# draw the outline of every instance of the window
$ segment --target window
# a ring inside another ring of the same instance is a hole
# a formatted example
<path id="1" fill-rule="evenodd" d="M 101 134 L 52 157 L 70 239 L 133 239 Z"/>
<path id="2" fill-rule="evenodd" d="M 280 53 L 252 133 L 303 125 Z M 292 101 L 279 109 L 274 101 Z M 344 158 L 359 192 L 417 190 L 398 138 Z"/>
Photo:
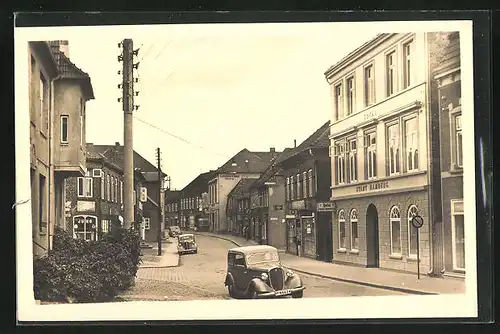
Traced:
<path id="1" fill-rule="evenodd" d="M 405 121 L 405 154 L 406 160 L 405 158 L 406 167 L 407 171 L 414 171 L 418 170 L 418 152 L 417 129 L 417 118 L 415 117 Z"/>
<path id="2" fill-rule="evenodd" d="M 414 217 L 418 215 L 418 209 L 415 205 L 411 205 L 408 211 L 408 244 L 409 242 L 408 249 L 408 253 L 410 257 L 416 257 L 417 255 L 417 234 L 419 233 L 419 229 L 415 228 L 412 223 L 413 216 Z"/>
<path id="3" fill-rule="evenodd" d="M 77 180 L 77 189 L 78 197 L 91 198 L 93 194 L 93 181 L 92 177 L 91 177 L 85 176 L 87 177 L 78 177 Z"/>
<path id="4" fill-rule="evenodd" d="M 101 230 L 103 234 L 109 232 L 110 222 L 109 220 L 101 220 Z"/>
<path id="5" fill-rule="evenodd" d="M 287 184 L 287 200 L 291 201 L 290 200 L 292 199 L 291 194 L 291 178 L 289 177 L 288 176 L 286 180 Z"/>
<path id="6" fill-rule="evenodd" d="M 463 153 L 462 138 L 462 134 L 461 115 L 458 115 L 454 117 L 454 123 L 455 135 L 454 142 L 455 140 L 454 151 L 455 151 L 454 156 L 455 163 L 457 167 L 462 168 L 463 166 Z"/>
<path id="7" fill-rule="evenodd" d="M 291 198 L 290 198 L 291 200 L 295 199 L 295 183 L 294 176 L 291 176 Z"/>
<path id="8" fill-rule="evenodd" d="M 309 193 L 309 182 L 307 172 L 303 172 L 302 175 L 303 184 L 302 186 L 303 194 L 303 198 L 307 198 Z"/>
<path id="9" fill-rule="evenodd" d="M 371 179 L 376 178 L 377 174 L 376 153 L 376 133 L 374 132 L 369 133 L 365 134 L 364 138 L 365 156 L 365 171 L 367 179 Z"/>
<path id="10" fill-rule="evenodd" d="M 296 177 L 297 187 L 296 198 L 300 198 L 302 194 L 302 190 L 300 189 L 302 189 L 301 185 L 302 187 L 302 180 L 300 178 L 300 174 L 297 174 Z"/>
<path id="11" fill-rule="evenodd" d="M 60 139 L 61 143 L 66 144 L 68 143 L 68 122 L 69 118 L 67 115 L 63 115 L 62 117 L 61 115 L 61 122 Z"/>
<path id="12" fill-rule="evenodd" d="M 339 236 L 339 249 L 344 250 L 346 249 L 346 240 L 345 221 L 345 212 L 346 211 L 342 210 L 340 212 L 339 210 L 338 222 L 339 232 L 338 230 Z"/>
<path id="13" fill-rule="evenodd" d="M 144 219 L 144 226 L 146 230 L 149 230 L 151 226 L 150 225 L 150 218 L 146 217 Z"/>
<path id="14" fill-rule="evenodd" d="M 45 233 L 47 228 L 47 206 L 46 199 L 47 201 L 46 190 L 46 177 L 41 174 L 39 174 L 39 213 L 38 211 L 39 217 L 39 233 Z"/>
<path id="15" fill-rule="evenodd" d="M 137 192 L 138 191 L 134 190 L 133 195 L 133 205 L 135 206 L 137 202 Z"/>
<path id="16" fill-rule="evenodd" d="M 308 189 L 309 193 L 309 197 L 313 197 L 313 184 L 314 186 L 313 180 L 313 176 L 312 169 L 309 169 L 308 172 L 308 182 L 309 184 Z"/>
<path id="17" fill-rule="evenodd" d="M 364 79 L 365 83 L 364 92 L 365 106 L 369 106 L 373 104 L 375 101 L 374 79 L 373 76 L 373 65 L 371 65 L 364 68 Z"/>
<path id="18" fill-rule="evenodd" d="M 47 133 L 48 129 L 48 87 L 46 83 L 46 80 L 43 74 L 40 71 L 40 83 L 39 90 L 40 112 L 40 130 L 44 132 L 45 133 Z"/>
<path id="19" fill-rule="evenodd" d="M 400 151 L 399 149 L 400 145 L 400 141 L 399 124 L 394 124 L 387 127 L 387 133 L 388 143 L 387 141 L 388 149 L 388 163 L 389 175 L 399 174 L 400 170 Z"/>
<path id="20" fill-rule="evenodd" d="M 100 178 L 102 173 L 102 170 L 100 169 L 93 169 L 92 174 L 93 177 Z"/>
<path id="21" fill-rule="evenodd" d="M 101 175 L 101 199 L 104 200 L 105 198 L 105 175 L 103 172 Z"/>
<path id="22" fill-rule="evenodd" d="M 120 180 L 120 203 L 123 204 L 123 181 Z"/>
<path id="23" fill-rule="evenodd" d="M 111 200 L 111 192 L 110 181 L 110 177 L 109 173 L 106 177 L 106 200 L 109 201 Z"/>
<path id="24" fill-rule="evenodd" d="M 452 237 L 453 263 L 454 270 L 465 270 L 465 240 L 464 219 L 463 200 L 452 200 L 451 203 Z"/>
<path id="25" fill-rule="evenodd" d="M 412 79 L 413 74 L 411 69 L 412 69 L 411 55 L 412 47 L 412 41 L 409 42 L 403 45 L 403 80 L 404 88 L 407 88 L 411 86 L 413 78 Z"/>
<path id="26" fill-rule="evenodd" d="M 393 206 L 390 212 L 390 216 L 391 248 L 391 255 L 401 255 L 401 220 L 400 211 L 397 206 Z"/>
<path id="27" fill-rule="evenodd" d="M 30 81 L 30 117 L 31 121 L 35 122 L 36 120 L 36 106 L 35 102 L 37 99 L 36 94 L 35 96 L 36 91 L 35 86 L 36 63 L 36 62 L 33 56 L 31 54 L 31 69 L 30 76 L 31 74 Z"/>
<path id="28" fill-rule="evenodd" d="M 351 250 L 358 250 L 359 248 L 358 226 L 358 214 L 356 210 L 352 209 L 350 214 L 351 234 Z"/>
<path id="29" fill-rule="evenodd" d="M 395 53 L 394 51 L 386 55 L 386 67 L 387 71 L 386 75 L 387 91 L 387 96 L 392 96 L 395 92 L 396 79 L 396 75 L 395 70 L 396 72 L 395 63 Z"/>
<path id="30" fill-rule="evenodd" d="M 83 112 L 84 111 L 80 110 L 80 132 L 81 146 L 83 146 L 85 142 L 84 139 L 85 134 L 84 129 L 84 117 Z"/>
<path id="31" fill-rule="evenodd" d="M 243 255 L 241 254 L 235 254 L 234 261 L 234 265 L 239 266 L 245 266 L 245 259 Z"/>
<path id="32" fill-rule="evenodd" d="M 343 108 L 343 96 L 342 91 L 343 89 L 342 84 L 337 84 L 334 89 L 335 93 L 335 113 L 336 111 L 335 119 L 338 120 L 338 119 L 342 119 L 344 115 Z"/>
<path id="33" fill-rule="evenodd" d="M 75 216 L 73 220 L 74 221 L 73 230 L 73 237 L 76 239 L 82 239 L 88 241 L 92 241 L 97 240 L 97 217 L 93 216 L 86 216 L 83 215 L 79 216 Z"/>
<path id="34" fill-rule="evenodd" d="M 357 180 L 357 160 L 356 139 L 353 139 L 349 140 L 349 147 L 348 145 L 349 151 L 349 182 L 352 182 Z"/>
<path id="35" fill-rule="evenodd" d="M 347 111 L 346 116 L 351 115 L 354 111 L 354 77 L 350 77 L 346 80 L 347 92 Z"/>
<path id="36" fill-rule="evenodd" d="M 336 184 L 344 184 L 346 181 L 346 159 L 345 154 L 346 144 L 345 140 L 342 140 L 334 143 L 334 152 L 335 174 L 335 178 Z"/>

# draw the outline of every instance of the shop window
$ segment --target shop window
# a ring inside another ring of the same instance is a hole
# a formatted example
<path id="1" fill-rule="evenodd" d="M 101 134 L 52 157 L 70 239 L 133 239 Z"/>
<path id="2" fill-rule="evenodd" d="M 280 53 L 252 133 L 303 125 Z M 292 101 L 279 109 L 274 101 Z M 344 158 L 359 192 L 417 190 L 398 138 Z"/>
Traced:
<path id="1" fill-rule="evenodd" d="M 402 252 L 401 241 L 401 217 L 399 207 L 393 206 L 390 212 L 390 222 L 391 244 L 391 255 L 400 256 Z"/>
<path id="2" fill-rule="evenodd" d="M 453 266 L 455 270 L 465 270 L 465 236 L 463 200 L 451 200 L 451 209 L 452 231 Z"/>
<path id="3" fill-rule="evenodd" d="M 415 228 L 412 223 L 413 216 L 414 217 L 418 215 L 418 209 L 415 205 L 411 205 L 408 211 L 408 253 L 410 257 L 417 257 L 417 236 L 419 232 L 419 229 Z"/>
<path id="4" fill-rule="evenodd" d="M 83 239 L 87 241 L 93 241 L 97 240 L 97 217 L 91 216 L 79 215 L 81 216 L 75 216 L 73 220 L 74 221 L 73 230 L 73 235 L 75 239 Z"/>
<path id="5" fill-rule="evenodd" d="M 351 234 L 351 250 L 355 250 L 353 251 L 359 250 L 359 246 L 358 225 L 358 215 L 357 210 L 353 209 L 352 209 L 350 214 Z"/>
<path id="6" fill-rule="evenodd" d="M 338 227 L 339 229 L 338 233 L 339 241 L 339 249 L 341 250 L 345 250 L 346 248 L 346 240 L 345 211 L 341 210 L 338 215 Z"/>

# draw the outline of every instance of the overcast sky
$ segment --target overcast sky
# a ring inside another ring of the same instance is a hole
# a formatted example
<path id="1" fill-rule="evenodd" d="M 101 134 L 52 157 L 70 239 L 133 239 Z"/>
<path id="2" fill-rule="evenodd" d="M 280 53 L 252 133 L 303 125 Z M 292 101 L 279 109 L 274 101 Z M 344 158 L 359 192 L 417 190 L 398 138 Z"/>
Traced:
<path id="1" fill-rule="evenodd" d="M 140 106 L 134 117 L 134 149 L 150 161 L 155 162 L 155 147 L 160 147 L 163 154 L 162 168 L 171 178 L 171 187 L 181 189 L 202 172 L 217 168 L 243 148 L 256 151 L 265 151 L 272 147 L 281 150 L 285 147 L 292 147 L 295 138 L 298 144 L 330 118 L 331 105 L 328 85 L 323 74 L 327 69 L 355 48 L 376 35 L 373 29 L 363 29 L 361 25 L 353 34 L 345 34 L 345 24 L 321 24 L 184 25 L 152 26 L 133 35 L 134 48 L 141 48 L 136 61 L 140 61 L 137 75 L 140 81 L 135 87 L 140 93 L 135 102 Z M 117 59 L 120 50 L 117 43 L 128 34 L 107 33 L 106 29 L 92 27 L 68 40 L 70 57 L 75 64 L 90 75 L 96 99 L 87 103 L 87 142 L 102 144 L 123 143 L 123 118 L 122 105 L 117 100 L 121 95 L 117 85 L 122 81 L 118 71 L 121 66 Z"/>

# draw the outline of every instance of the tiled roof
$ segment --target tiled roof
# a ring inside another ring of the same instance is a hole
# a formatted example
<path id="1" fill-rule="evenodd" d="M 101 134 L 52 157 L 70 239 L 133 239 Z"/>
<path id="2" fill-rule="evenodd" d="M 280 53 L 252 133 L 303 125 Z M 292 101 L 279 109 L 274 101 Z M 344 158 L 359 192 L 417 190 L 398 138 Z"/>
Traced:
<path id="1" fill-rule="evenodd" d="M 280 163 L 307 150 L 317 148 L 328 148 L 330 144 L 329 138 L 330 130 L 330 121 L 327 121 L 318 129 L 298 146 L 287 153 L 287 154 L 280 157 L 276 164 Z"/>
<path id="2" fill-rule="evenodd" d="M 181 190 L 181 196 L 198 196 L 200 191 L 200 190 L 208 188 L 208 182 L 214 177 L 215 173 L 215 171 L 211 171 L 203 173 L 200 174 L 193 180 Z"/>
<path id="3" fill-rule="evenodd" d="M 248 194 L 250 189 L 256 180 L 257 179 L 242 178 L 237 184 L 230 192 L 227 197 L 232 197 L 237 199 L 245 196 L 245 194 Z"/>
<path id="4" fill-rule="evenodd" d="M 459 32 L 454 32 L 450 33 L 447 33 L 445 38 L 448 42 L 443 48 L 442 50 L 438 50 L 442 55 L 437 66 L 433 71 L 437 74 L 460 66 L 460 41 Z"/>
<path id="5" fill-rule="evenodd" d="M 264 172 L 267 168 L 281 152 L 252 152 L 245 148 L 239 152 L 229 160 L 223 165 L 217 169 L 217 173 L 260 173 Z M 234 162 L 237 165 L 233 165 Z"/>
<path id="6" fill-rule="evenodd" d="M 285 149 L 277 158 L 275 162 L 268 167 L 260 177 L 260 178 L 256 180 L 252 186 L 253 187 L 258 187 L 262 186 L 266 182 L 270 181 L 276 175 L 283 172 L 283 168 L 279 166 L 280 162 L 285 160 L 293 151 L 293 149 L 289 148 L 285 148 Z"/>
<path id="7" fill-rule="evenodd" d="M 100 153 L 99 149 L 96 149 L 94 145 L 90 144 L 86 144 L 86 157 L 87 159 L 96 160 L 101 160 L 101 159 L 107 164 L 115 169 L 119 170 L 119 171 L 123 172 L 123 168 L 101 153 Z"/>

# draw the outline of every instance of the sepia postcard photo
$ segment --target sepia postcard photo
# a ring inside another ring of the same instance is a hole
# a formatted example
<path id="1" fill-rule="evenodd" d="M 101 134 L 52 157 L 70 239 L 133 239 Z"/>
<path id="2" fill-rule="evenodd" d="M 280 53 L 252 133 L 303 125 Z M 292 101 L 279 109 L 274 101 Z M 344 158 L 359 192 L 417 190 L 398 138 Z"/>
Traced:
<path id="1" fill-rule="evenodd" d="M 477 317 L 476 243 L 472 21 L 187 24 L 15 28 L 15 97 L 17 300 L 19 321 L 316 319 Z"/>

